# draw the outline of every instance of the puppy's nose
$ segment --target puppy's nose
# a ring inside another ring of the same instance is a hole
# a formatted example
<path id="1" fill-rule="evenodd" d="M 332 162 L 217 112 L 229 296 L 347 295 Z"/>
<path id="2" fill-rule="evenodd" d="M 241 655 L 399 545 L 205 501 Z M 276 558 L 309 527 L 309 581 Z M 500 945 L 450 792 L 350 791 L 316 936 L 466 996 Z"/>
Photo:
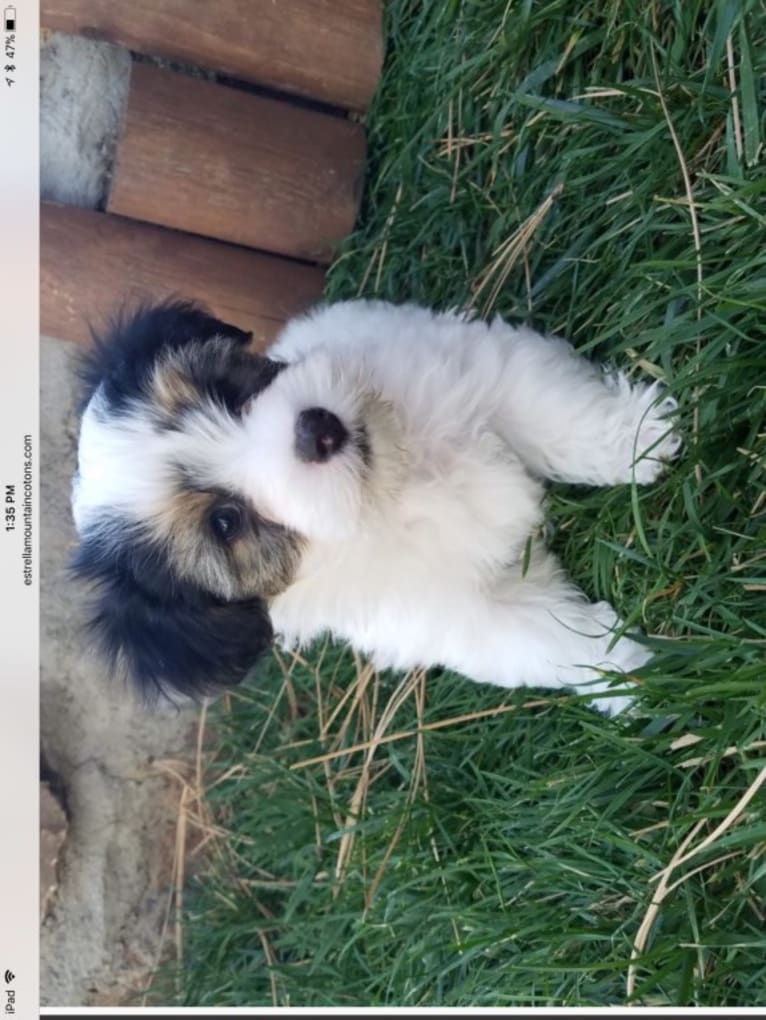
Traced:
<path id="1" fill-rule="evenodd" d="M 295 445 L 298 456 L 304 461 L 321 463 L 326 461 L 342 448 L 348 437 L 348 432 L 337 416 L 322 408 L 311 408 L 301 412 L 298 416 L 295 427 Z"/>

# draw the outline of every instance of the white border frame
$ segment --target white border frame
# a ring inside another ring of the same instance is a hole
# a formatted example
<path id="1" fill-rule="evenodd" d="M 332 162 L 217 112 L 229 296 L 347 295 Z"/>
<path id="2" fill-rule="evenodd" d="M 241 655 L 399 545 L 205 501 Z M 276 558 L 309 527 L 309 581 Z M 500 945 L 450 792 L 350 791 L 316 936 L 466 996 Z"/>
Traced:
<path id="1" fill-rule="evenodd" d="M 3 508 L 0 539 L 0 552 L 3 713 L 0 725 L 0 884 L 0 1016 L 5 1018 L 38 1016 L 39 1001 L 39 475 L 39 0 L 3 0 L 2 47 L 0 70 L 0 130 L 2 134 L 0 229 L 4 268 L 0 274 L 0 336 L 2 340 L 0 439 L 0 491 Z M 14 57 L 6 51 L 5 8 L 15 7 Z M 16 522 L 13 530 L 9 530 L 11 509 Z M 26 549 L 32 556 L 25 562 L 22 556 Z M 25 565 L 30 569 L 25 583 Z"/>

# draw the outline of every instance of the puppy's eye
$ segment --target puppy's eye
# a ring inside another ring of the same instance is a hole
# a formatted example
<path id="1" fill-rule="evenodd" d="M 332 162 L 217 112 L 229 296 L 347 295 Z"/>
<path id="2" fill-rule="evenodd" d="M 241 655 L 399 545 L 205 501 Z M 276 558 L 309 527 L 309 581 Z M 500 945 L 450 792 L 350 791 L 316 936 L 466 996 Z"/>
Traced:
<path id="1" fill-rule="evenodd" d="M 230 542 L 241 532 L 244 525 L 244 513 L 241 507 L 234 503 L 218 505 L 209 515 L 209 524 L 216 537 L 225 542 Z"/>

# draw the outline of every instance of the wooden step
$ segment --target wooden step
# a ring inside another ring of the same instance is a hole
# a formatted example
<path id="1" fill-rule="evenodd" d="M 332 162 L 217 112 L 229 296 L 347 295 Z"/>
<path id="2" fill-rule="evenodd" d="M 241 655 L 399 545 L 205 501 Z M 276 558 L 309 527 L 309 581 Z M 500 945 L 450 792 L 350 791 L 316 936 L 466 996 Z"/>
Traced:
<path id="1" fill-rule="evenodd" d="M 225 73 L 229 75 L 351 109 L 365 110 L 379 79 L 383 54 L 381 0 L 131 0 L 125 3 L 114 0 L 40 0 L 42 26 L 70 34 L 86 35 L 116 43 L 138 52 L 163 56 Z"/>
<path id="2" fill-rule="evenodd" d="M 261 347 L 273 339 L 284 321 L 306 309 L 320 299 L 325 277 L 318 268 L 103 213 L 43 202 L 40 221 L 41 327 L 44 334 L 81 343 L 90 343 L 89 323 L 99 332 L 123 303 L 172 297 L 193 298 L 205 304 L 215 315 L 244 329 L 252 330 Z"/>
<path id="3" fill-rule="evenodd" d="M 108 211 L 245 246 L 313 261 L 329 262 L 338 244 L 353 228 L 360 200 L 366 148 L 363 127 L 347 119 L 309 110 L 143 64 L 133 65 L 127 115 L 117 154 L 108 206 Z"/>

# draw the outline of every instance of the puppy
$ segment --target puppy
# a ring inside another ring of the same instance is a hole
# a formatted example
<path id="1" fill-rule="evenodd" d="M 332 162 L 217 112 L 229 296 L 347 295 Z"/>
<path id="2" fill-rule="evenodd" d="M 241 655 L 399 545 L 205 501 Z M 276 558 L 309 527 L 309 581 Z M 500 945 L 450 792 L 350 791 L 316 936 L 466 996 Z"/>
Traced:
<path id="1" fill-rule="evenodd" d="M 630 673 L 649 659 L 644 646 L 619 632 L 621 623 L 611 605 L 588 603 L 537 537 L 542 520 L 543 479 L 598 485 L 652 482 L 681 446 L 670 421 L 677 405 L 657 387 L 598 370 L 563 341 L 504 323 L 377 301 L 350 301 L 320 308 L 288 324 L 267 357 L 248 348 L 249 335 L 187 302 L 170 302 L 123 317 L 93 349 L 86 370 L 87 387 L 73 490 L 73 513 L 80 541 L 73 568 L 97 587 L 92 627 L 113 666 L 132 674 L 145 692 L 200 694 L 240 682 L 276 635 L 285 646 L 304 645 L 327 630 L 372 658 L 377 667 L 401 670 L 439 664 L 474 680 L 505 686 L 570 687 L 594 694 L 609 688 L 609 673 Z M 613 711 L 625 706 L 624 696 L 599 700 Z"/>

